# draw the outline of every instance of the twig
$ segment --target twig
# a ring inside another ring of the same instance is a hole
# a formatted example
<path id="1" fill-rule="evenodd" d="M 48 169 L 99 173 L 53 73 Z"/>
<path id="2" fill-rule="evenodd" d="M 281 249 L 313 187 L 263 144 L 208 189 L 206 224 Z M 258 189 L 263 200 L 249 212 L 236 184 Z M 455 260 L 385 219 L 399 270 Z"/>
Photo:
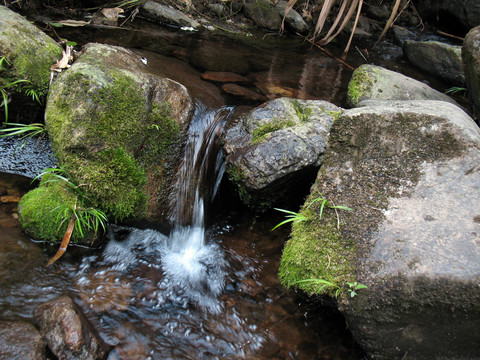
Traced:
<path id="1" fill-rule="evenodd" d="M 425 26 L 423 22 L 423 20 L 418 12 L 418 11 L 415 6 L 414 3 L 410 3 L 411 6 L 413 10 L 418 18 L 420 22 L 420 25 L 422 28 L 421 32 L 422 34 L 425 29 Z M 417 26 L 418 28 L 418 25 Z"/>
<path id="2" fill-rule="evenodd" d="M 131 17 L 131 21 L 132 23 L 135 17 L 139 12 L 138 7 L 134 9 L 130 14 L 119 26 L 122 27 Z"/>
<path id="3" fill-rule="evenodd" d="M 381 34 L 373 46 L 375 48 L 376 46 L 379 42 L 384 36 L 393 23 L 399 7 L 400 5 L 401 0 L 396 0 L 396 1 L 392 10 L 392 12 Z"/>
<path id="4" fill-rule="evenodd" d="M 310 43 L 318 48 L 328 55 L 336 60 L 354 72 L 355 68 L 348 64 L 343 60 L 337 57 L 319 45 L 312 40 L 305 37 L 298 33 L 296 34 L 301 37 L 302 37 Z"/>
<path id="5" fill-rule="evenodd" d="M 367 58 L 363 55 L 362 51 L 356 46 L 355 47 L 356 49 L 360 54 L 365 61 L 368 62 Z"/>
<path id="6" fill-rule="evenodd" d="M 444 32 L 439 30 L 436 30 L 437 33 L 441 35 L 453 38 L 458 40 L 462 41 L 466 40 L 462 37 L 461 37 L 450 34 Z"/>

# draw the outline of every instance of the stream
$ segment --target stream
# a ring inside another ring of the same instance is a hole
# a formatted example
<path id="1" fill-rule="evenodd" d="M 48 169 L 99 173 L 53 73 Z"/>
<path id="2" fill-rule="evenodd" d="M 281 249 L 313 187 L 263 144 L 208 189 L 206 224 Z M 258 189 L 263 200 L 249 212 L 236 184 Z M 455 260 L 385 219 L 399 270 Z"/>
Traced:
<path id="1" fill-rule="evenodd" d="M 109 225 L 106 244 L 99 250 L 71 246 L 62 259 L 48 269 L 44 266 L 55 249 L 30 239 L 19 229 L 16 205 L 20 196 L 33 187 L 30 178 L 46 164 L 33 150 L 40 145 L 32 143 L 22 148 L 2 140 L 2 172 L 0 176 L 0 225 L 2 234 L 0 244 L 0 319 L 33 321 L 33 314 L 37 306 L 62 294 L 69 294 L 82 309 L 101 337 L 111 348 L 108 359 L 303 359 L 361 360 L 364 356 L 348 331 L 345 321 L 335 309 L 320 305 L 308 297 L 282 287 L 276 276 L 282 249 L 289 235 L 288 226 L 270 231 L 283 217 L 272 212 L 259 216 L 240 206 L 223 175 L 224 170 L 217 135 L 235 108 L 258 105 L 251 100 L 222 92 L 220 84 L 206 81 L 201 76 L 207 71 L 230 71 L 240 73 L 251 80 L 246 86 L 261 91 L 267 99 L 283 96 L 326 100 L 344 107 L 346 87 L 352 73 L 336 60 L 298 40 L 269 37 L 261 44 L 246 44 L 243 40 L 233 41 L 215 35 L 166 31 L 149 25 L 148 31 L 101 28 L 64 28 L 56 30 L 59 35 L 82 44 L 93 41 L 131 48 L 148 59 L 148 67 L 186 85 L 198 101 L 178 182 L 171 230 L 168 234 L 149 228 Z M 395 49 L 382 53 L 380 48 L 376 64 L 383 65 L 399 59 Z M 352 65 L 357 66 L 364 60 L 358 54 L 351 56 Z M 422 74 L 410 74 L 417 78 L 422 79 Z"/>

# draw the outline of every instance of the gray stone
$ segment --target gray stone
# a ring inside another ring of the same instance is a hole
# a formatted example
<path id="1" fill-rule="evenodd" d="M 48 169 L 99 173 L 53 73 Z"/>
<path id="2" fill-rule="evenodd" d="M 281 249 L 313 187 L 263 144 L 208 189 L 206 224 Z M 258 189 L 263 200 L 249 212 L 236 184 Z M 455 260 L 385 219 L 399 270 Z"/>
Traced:
<path id="1" fill-rule="evenodd" d="M 284 282 L 291 282 L 291 274 L 303 274 L 295 280 L 321 278 L 335 283 L 345 290 L 338 299 L 339 308 L 347 318 L 348 326 L 358 343 L 367 351 L 369 359 L 383 360 L 392 359 L 477 359 L 480 346 L 477 337 L 480 330 L 480 293 L 478 289 L 480 272 L 480 130 L 471 118 L 458 107 L 443 101 L 364 101 L 359 108 L 344 111 L 331 128 L 328 150 L 307 204 L 320 193 L 331 202 L 352 208 L 353 212 L 324 211 L 322 220 L 294 226 L 291 238 L 285 248 L 281 266 Z M 355 281 L 367 286 L 351 298 L 347 283 Z"/>
<path id="2" fill-rule="evenodd" d="M 279 31 L 281 26 L 282 20 L 281 16 L 278 13 L 277 9 L 271 4 L 269 0 L 250 0 L 245 3 L 243 7 L 243 11 L 245 15 L 253 21 L 258 27 L 273 31 Z"/>
<path id="3" fill-rule="evenodd" d="M 40 331 L 45 339 L 49 348 L 59 359 L 72 360 L 82 359 L 83 360 L 92 360 L 103 359 L 106 353 L 105 345 L 102 342 L 92 330 L 91 326 L 87 321 L 85 317 L 75 305 L 69 296 L 65 295 L 38 306 L 35 314 L 35 318 L 40 327 Z"/>
<path id="4" fill-rule="evenodd" d="M 226 167 L 230 177 L 239 187 L 241 196 L 245 203 L 254 206 L 261 202 L 273 203 L 281 198 L 280 193 L 289 187 L 285 184 L 294 182 L 303 176 L 306 170 L 320 167 L 327 140 L 330 126 L 342 110 L 334 105 L 324 101 L 306 100 L 297 100 L 286 98 L 280 98 L 269 102 L 264 106 L 257 108 L 236 120 L 235 124 L 227 129 L 224 141 L 224 149 L 226 156 Z"/>
<path id="5" fill-rule="evenodd" d="M 201 28 L 201 24 L 195 20 L 192 19 L 182 12 L 169 6 L 159 3 L 155 1 L 149 0 L 143 4 L 142 8 L 147 17 L 149 17 L 155 20 L 180 27 L 190 27 L 197 30 Z"/>
<path id="6" fill-rule="evenodd" d="M 437 100 L 449 102 L 455 104 L 455 101 L 448 96 L 434 89 L 423 83 L 399 73 L 374 65 L 362 65 L 355 70 L 348 87 L 347 101 L 352 106 L 358 106 L 359 102 L 370 99 L 385 100 Z"/>
<path id="7" fill-rule="evenodd" d="M 299 13 L 295 9 L 290 9 L 286 16 L 285 15 L 285 10 L 287 6 L 287 1 L 281 0 L 276 5 L 277 10 L 282 18 L 285 16 L 285 22 L 288 27 L 292 29 L 292 31 L 297 32 L 303 34 L 309 30 L 308 26 Z"/>
<path id="8" fill-rule="evenodd" d="M 404 52 L 409 61 L 421 69 L 435 77 L 439 78 L 452 85 L 460 86 L 465 83 L 465 78 L 461 52 L 463 47 L 443 43 L 435 41 L 427 41 L 423 42 L 406 40 L 403 45 Z"/>
<path id="9" fill-rule="evenodd" d="M 462 51 L 462 55 L 465 68 L 466 82 L 470 101 L 476 121 L 480 121 L 480 26 L 473 29 L 467 34 Z"/>
<path id="10" fill-rule="evenodd" d="M 21 321 L 0 321 L 0 359 L 5 360 L 45 360 L 45 345 L 39 332 L 32 324 Z"/>

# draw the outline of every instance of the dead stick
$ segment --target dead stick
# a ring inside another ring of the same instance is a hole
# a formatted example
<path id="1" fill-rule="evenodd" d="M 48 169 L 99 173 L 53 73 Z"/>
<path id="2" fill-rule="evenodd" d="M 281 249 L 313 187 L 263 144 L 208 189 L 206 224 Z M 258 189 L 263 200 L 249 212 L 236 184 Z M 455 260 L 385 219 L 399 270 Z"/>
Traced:
<path id="1" fill-rule="evenodd" d="M 453 38 L 457 39 L 458 40 L 464 41 L 465 39 L 461 37 L 450 34 L 447 33 L 439 30 L 436 30 L 436 31 L 438 34 Z"/>
<path id="2" fill-rule="evenodd" d="M 69 224 L 63 238 L 59 248 L 57 252 L 48 262 L 46 266 L 47 268 L 51 265 L 62 256 L 65 252 L 67 248 L 71 238 L 72 232 L 73 232 L 76 218 L 75 214 L 73 214 Z"/>

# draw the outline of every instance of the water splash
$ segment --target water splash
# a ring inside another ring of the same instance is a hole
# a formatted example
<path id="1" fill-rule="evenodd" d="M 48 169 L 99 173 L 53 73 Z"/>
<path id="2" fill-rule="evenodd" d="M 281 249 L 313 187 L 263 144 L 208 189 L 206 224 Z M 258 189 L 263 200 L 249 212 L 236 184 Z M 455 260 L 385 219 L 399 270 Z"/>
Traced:
<path id="1" fill-rule="evenodd" d="M 205 223 L 205 208 L 210 205 L 218 190 L 224 171 L 224 165 L 218 137 L 222 130 L 227 117 L 231 112 L 231 108 L 223 108 L 213 111 L 198 103 L 188 131 L 183 160 L 178 173 L 176 187 L 177 195 L 174 200 L 172 217 L 173 229 L 168 237 L 153 230 L 141 230 L 123 227 L 111 227 L 110 240 L 104 252 L 104 259 L 111 264 L 113 269 L 124 271 L 142 261 L 163 271 L 162 281 L 158 285 L 160 291 L 159 296 L 182 304 L 186 302 L 194 303 L 202 308 L 218 313 L 220 309 L 217 299 L 224 287 L 226 262 L 219 246 L 206 238 Z"/>

